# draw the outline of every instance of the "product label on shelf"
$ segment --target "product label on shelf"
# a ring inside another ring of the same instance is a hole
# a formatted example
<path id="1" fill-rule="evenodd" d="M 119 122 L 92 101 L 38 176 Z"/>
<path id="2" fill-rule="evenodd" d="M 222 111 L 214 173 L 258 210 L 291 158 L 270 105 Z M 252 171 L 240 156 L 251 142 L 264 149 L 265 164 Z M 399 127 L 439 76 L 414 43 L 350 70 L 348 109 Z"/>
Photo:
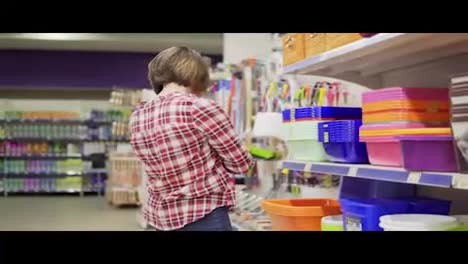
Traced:
<path id="1" fill-rule="evenodd" d="M 362 231 L 362 226 L 361 219 L 353 217 L 346 217 L 346 230 L 349 231 Z"/>

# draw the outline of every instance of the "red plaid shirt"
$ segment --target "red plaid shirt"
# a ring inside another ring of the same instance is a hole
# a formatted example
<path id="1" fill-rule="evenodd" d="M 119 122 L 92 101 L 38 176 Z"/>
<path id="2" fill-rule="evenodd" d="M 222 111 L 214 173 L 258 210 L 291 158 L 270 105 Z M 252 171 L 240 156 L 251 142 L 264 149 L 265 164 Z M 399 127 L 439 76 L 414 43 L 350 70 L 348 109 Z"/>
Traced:
<path id="1" fill-rule="evenodd" d="M 218 207 L 235 205 L 235 179 L 231 173 L 239 174 L 247 172 L 254 162 L 252 158 L 241 144 L 228 117 L 220 107 L 214 101 L 179 92 L 173 92 L 159 97 L 145 104 L 133 113 L 130 121 L 131 139 L 132 146 L 138 157 L 145 165 L 148 178 L 148 187 L 149 198 L 144 210 L 144 215 L 147 222 L 159 230 L 171 230 L 178 229 L 203 217 Z"/>

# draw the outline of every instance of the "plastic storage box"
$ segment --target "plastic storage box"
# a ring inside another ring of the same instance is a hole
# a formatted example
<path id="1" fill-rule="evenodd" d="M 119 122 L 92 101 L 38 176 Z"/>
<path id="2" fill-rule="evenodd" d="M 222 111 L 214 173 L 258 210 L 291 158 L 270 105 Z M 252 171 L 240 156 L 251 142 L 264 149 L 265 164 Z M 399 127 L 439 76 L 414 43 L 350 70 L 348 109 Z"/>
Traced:
<path id="1" fill-rule="evenodd" d="M 400 122 L 404 122 L 431 123 L 440 123 L 444 124 L 449 122 L 450 118 L 450 114 L 448 111 L 431 113 L 417 111 L 397 110 L 391 110 L 387 111 L 382 111 L 369 113 L 365 113 L 363 117 L 363 122 L 367 124 L 378 123 Z"/>
<path id="2" fill-rule="evenodd" d="M 403 198 L 382 198 L 360 199 L 341 199 L 340 202 L 342 206 L 345 224 L 345 230 L 379 231 L 382 230 L 379 226 L 379 217 L 384 215 L 397 214 L 432 214 L 447 215 L 450 210 L 451 203 L 450 201 L 420 197 L 407 197 Z"/>
<path id="3" fill-rule="evenodd" d="M 450 213 L 451 205 L 451 201 L 447 200 L 436 199 L 421 197 L 412 197 L 408 198 L 397 198 L 409 202 L 409 209 L 408 213 L 415 214 L 430 214 L 447 215 Z"/>
<path id="4" fill-rule="evenodd" d="M 433 136 L 404 136 L 396 137 L 400 140 L 402 154 L 403 168 L 410 170 L 421 170 L 447 172 L 455 172 L 458 170 L 452 136 L 441 136 L 435 135 Z"/>
<path id="5" fill-rule="evenodd" d="M 394 137 L 390 136 L 382 136 L 378 137 L 361 137 L 361 141 L 366 143 L 367 150 L 369 162 L 374 165 L 390 166 L 401 167 L 403 163 L 402 159 L 400 142 Z"/>
<path id="6" fill-rule="evenodd" d="M 327 161 L 327 156 L 324 148 L 323 143 L 319 142 L 315 140 L 288 140 L 287 143 L 288 148 L 289 158 L 294 160 L 311 161 Z"/>
<path id="7" fill-rule="evenodd" d="M 387 101 L 380 101 L 369 103 L 364 103 L 362 109 L 363 107 L 363 113 L 369 113 L 381 111 L 396 110 L 403 110 L 401 109 L 407 110 L 427 112 L 431 112 L 448 111 L 450 108 L 450 103 L 446 100 L 435 100 L 431 101 L 427 100 L 391 100 Z"/>
<path id="8" fill-rule="evenodd" d="M 359 128 L 362 123 L 362 120 L 340 120 L 342 121 L 321 122 L 319 125 L 319 141 L 323 142 L 323 146 L 327 155 L 328 160 L 335 162 L 352 163 L 368 163 L 367 151 L 366 144 L 359 142 Z"/>
<path id="9" fill-rule="evenodd" d="M 338 201 L 330 199 L 280 199 L 276 200 L 262 200 L 262 208 L 270 215 L 272 226 L 272 230 L 279 231 L 321 231 L 321 219 L 325 216 L 341 214 L 340 206 Z"/>
<path id="10" fill-rule="evenodd" d="M 384 129 L 367 129 L 367 126 L 362 126 L 360 130 L 360 140 L 366 143 L 370 163 L 374 165 L 395 166 L 403 166 L 408 169 L 419 170 L 451 171 L 454 161 L 455 163 L 453 145 L 451 149 L 452 154 L 450 154 L 446 136 L 451 134 L 451 128 L 405 128 L 391 129 L 391 127 Z M 440 159 L 432 164 L 425 162 L 428 153 L 434 153 L 430 156 L 438 157 L 441 156 Z M 427 145 L 437 148 L 428 152 Z M 420 138 L 418 144 L 410 139 Z M 410 144 L 411 149 L 408 149 L 408 144 Z M 446 154 L 449 157 L 441 157 Z M 405 144 L 405 149 L 402 145 Z"/>
<path id="11" fill-rule="evenodd" d="M 318 141 L 318 125 L 320 121 L 302 121 L 298 122 L 294 121 L 293 122 L 283 123 L 283 133 L 287 143 L 289 156 L 290 159 L 308 161 L 326 161 L 327 157 L 322 143 Z"/>
<path id="12" fill-rule="evenodd" d="M 302 119 L 318 119 L 316 118 L 325 119 L 362 119 L 362 109 L 355 107 L 301 107 L 303 108 L 298 108 L 283 110 L 283 121 L 297 120 Z"/>
<path id="13" fill-rule="evenodd" d="M 363 93 L 362 100 L 363 104 L 372 103 L 382 101 L 399 100 L 438 101 L 449 101 L 449 88 L 425 88 L 403 87 L 392 87 L 390 88 L 379 89 L 378 91 L 371 91 Z"/>
<path id="14" fill-rule="evenodd" d="M 383 231 L 379 226 L 379 218 L 384 215 L 393 214 L 407 213 L 409 209 L 409 202 L 402 200 L 397 200 L 372 198 L 368 199 L 362 198 L 356 198 L 352 199 L 340 199 L 340 203 L 342 207 L 344 224 L 344 229 L 347 231 Z"/>

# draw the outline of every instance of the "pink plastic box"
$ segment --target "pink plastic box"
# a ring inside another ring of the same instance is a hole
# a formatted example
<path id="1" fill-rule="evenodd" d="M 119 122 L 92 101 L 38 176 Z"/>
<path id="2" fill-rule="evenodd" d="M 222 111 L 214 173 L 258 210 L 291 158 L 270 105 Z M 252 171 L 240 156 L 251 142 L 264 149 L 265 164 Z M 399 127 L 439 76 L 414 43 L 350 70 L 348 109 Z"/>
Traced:
<path id="1" fill-rule="evenodd" d="M 372 91 L 363 93 L 363 103 L 371 103 L 380 101 L 395 100 L 445 100 L 449 100 L 449 88 L 423 88 L 401 87 L 393 87 L 391 88 L 387 88 L 376 91 Z"/>
<path id="2" fill-rule="evenodd" d="M 360 137 L 360 142 L 366 142 L 369 161 L 372 165 L 393 166 L 397 167 L 401 167 L 403 163 L 402 158 L 401 148 L 400 141 L 394 137 L 390 136 L 380 136 L 378 137 Z"/>

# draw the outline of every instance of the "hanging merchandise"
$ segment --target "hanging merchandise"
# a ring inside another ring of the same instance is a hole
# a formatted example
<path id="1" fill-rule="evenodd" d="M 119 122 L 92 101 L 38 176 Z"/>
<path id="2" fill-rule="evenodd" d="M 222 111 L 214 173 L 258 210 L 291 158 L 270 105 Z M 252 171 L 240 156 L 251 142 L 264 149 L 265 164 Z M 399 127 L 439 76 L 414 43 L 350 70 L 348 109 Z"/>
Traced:
<path id="1" fill-rule="evenodd" d="M 451 80 L 450 92 L 451 104 L 451 126 L 453 131 L 453 135 L 455 139 L 457 150 L 457 159 L 459 166 L 459 170 L 464 172 L 468 172 L 468 88 L 466 81 L 468 74 L 458 74 L 460 75 L 453 76 Z"/>

